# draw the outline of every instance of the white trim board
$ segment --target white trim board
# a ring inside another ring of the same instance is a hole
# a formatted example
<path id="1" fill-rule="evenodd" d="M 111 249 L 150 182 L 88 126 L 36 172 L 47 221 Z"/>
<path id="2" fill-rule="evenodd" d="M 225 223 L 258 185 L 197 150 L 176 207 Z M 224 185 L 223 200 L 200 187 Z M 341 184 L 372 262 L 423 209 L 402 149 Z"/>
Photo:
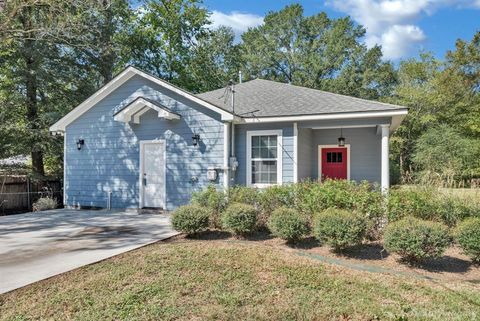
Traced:
<path id="1" fill-rule="evenodd" d="M 145 100 L 144 98 L 140 97 L 116 114 L 114 116 L 114 120 L 127 123 L 131 121 L 134 123 L 139 124 L 140 122 L 140 116 L 147 112 L 150 108 L 151 109 L 157 112 L 159 118 L 164 118 L 168 120 L 176 120 L 181 119 L 179 115 L 170 111 L 169 109 L 157 106 L 149 101 Z"/>
<path id="2" fill-rule="evenodd" d="M 283 178 L 283 130 L 279 129 L 280 130 L 261 130 L 247 131 L 246 138 L 247 139 L 246 146 L 247 150 L 246 161 L 246 185 L 256 187 L 263 188 L 276 184 L 252 184 L 251 180 L 252 171 L 251 164 L 252 160 L 251 155 L 251 139 L 253 136 L 276 135 L 277 137 L 277 184 L 282 186 Z"/>
<path id="3" fill-rule="evenodd" d="M 167 210 L 167 202 L 166 179 L 167 181 L 166 173 L 167 175 L 166 169 L 167 165 L 166 160 L 166 140 L 162 139 L 158 139 L 154 140 L 141 140 L 139 146 L 140 146 L 139 150 L 140 156 L 139 154 L 140 159 L 139 174 L 139 207 L 140 209 L 144 207 L 144 194 L 143 183 L 144 161 L 144 152 L 143 154 L 145 144 L 162 144 L 162 149 L 164 161 L 164 179 L 163 202 L 164 202 L 163 206 L 163 210 Z"/>
<path id="4" fill-rule="evenodd" d="M 146 73 L 134 67 L 130 66 L 115 77 L 91 96 L 58 121 L 49 128 L 50 132 L 64 132 L 66 127 L 75 120 L 123 84 L 134 76 L 138 75 L 154 83 L 194 102 L 220 114 L 222 119 L 226 121 L 230 121 L 234 119 L 234 115 L 199 98 L 194 95 Z"/>
<path id="5" fill-rule="evenodd" d="M 330 144 L 332 145 L 318 145 L 318 179 L 321 183 L 322 179 L 322 149 L 325 148 L 346 148 L 347 150 L 347 180 L 350 180 L 351 178 L 350 172 L 351 168 L 351 159 L 350 144 L 345 144 L 345 146 L 341 146 Z"/>
<path id="6" fill-rule="evenodd" d="M 349 119 L 374 118 L 385 117 L 392 117 L 392 128 L 398 127 L 402 120 L 408 113 L 408 109 L 398 109 L 400 110 L 382 111 L 356 112 L 326 114 L 310 115 L 288 116 L 264 117 L 248 118 L 244 118 L 243 121 L 245 123 L 264 123 L 287 122 L 307 121 L 312 120 L 326 120 Z"/>

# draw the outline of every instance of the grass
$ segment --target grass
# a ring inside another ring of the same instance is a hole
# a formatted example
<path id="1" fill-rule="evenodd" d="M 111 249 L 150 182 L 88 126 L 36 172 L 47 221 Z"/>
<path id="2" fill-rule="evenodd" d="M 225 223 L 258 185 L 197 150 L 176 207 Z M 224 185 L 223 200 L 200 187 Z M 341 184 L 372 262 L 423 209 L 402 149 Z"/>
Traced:
<path id="1" fill-rule="evenodd" d="M 474 284 L 450 288 L 434 282 L 384 274 L 355 271 L 325 264 L 300 256 L 294 251 L 288 251 L 260 245 L 256 242 L 235 242 L 223 240 L 193 241 L 162 242 L 28 286 L 22 289 L 0 296 L 0 320 L 242 320 L 468 320 L 480 320 L 480 290 Z"/>

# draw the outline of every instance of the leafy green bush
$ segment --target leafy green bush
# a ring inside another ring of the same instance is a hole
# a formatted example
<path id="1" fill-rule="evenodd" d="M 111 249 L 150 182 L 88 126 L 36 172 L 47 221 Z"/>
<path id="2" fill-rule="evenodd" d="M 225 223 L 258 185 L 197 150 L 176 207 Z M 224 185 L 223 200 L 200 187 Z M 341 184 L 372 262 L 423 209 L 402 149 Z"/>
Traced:
<path id="1" fill-rule="evenodd" d="M 263 190 L 259 191 L 258 198 L 258 203 L 259 213 L 258 222 L 259 226 L 266 226 L 268 222 L 270 216 L 274 210 L 283 206 L 291 208 L 295 207 L 296 203 L 296 184 L 287 184 L 285 185 L 277 185 L 269 187 Z"/>
<path id="2" fill-rule="evenodd" d="M 228 204 L 238 203 L 247 204 L 254 206 L 258 206 L 259 190 L 254 188 L 243 186 L 238 185 L 233 187 L 229 188 L 228 193 Z"/>
<path id="3" fill-rule="evenodd" d="M 42 197 L 32 204 L 32 209 L 34 212 L 38 211 L 42 211 L 49 210 L 57 208 L 57 200 L 53 198 L 49 197 Z"/>
<path id="4" fill-rule="evenodd" d="M 411 216 L 426 220 L 441 221 L 449 226 L 453 226 L 458 222 L 467 217 L 476 216 L 480 211 L 480 207 L 478 203 L 472 202 L 452 195 L 448 195 L 437 189 L 425 187 L 412 187 L 408 188 L 391 189 L 388 200 L 388 215 L 389 221 L 396 221 L 405 217 Z"/>
<path id="5" fill-rule="evenodd" d="M 359 215 L 349 211 L 341 209 L 330 208 L 318 214 L 314 218 L 313 235 L 320 241 L 332 246 L 336 251 L 341 250 L 347 247 L 357 245 L 361 243 L 366 233 L 366 222 L 364 218 Z"/>
<path id="6" fill-rule="evenodd" d="M 237 235 L 244 235 L 253 232 L 256 226 L 257 220 L 257 212 L 255 208 L 251 205 L 239 203 L 235 203 L 230 205 L 229 205 L 225 211 L 222 215 L 222 227 L 227 230 Z"/>
<path id="7" fill-rule="evenodd" d="M 462 248 L 465 254 L 469 256 L 475 262 L 480 263 L 480 218 L 469 218 L 460 223 L 457 227 L 455 231 L 455 236 L 456 240 Z"/>
<path id="8" fill-rule="evenodd" d="M 312 217 L 314 213 L 320 212 L 329 208 L 338 208 L 356 212 L 360 214 L 367 219 L 369 229 L 368 234 L 372 236 L 378 234 L 377 230 L 385 214 L 383 196 L 378 186 L 369 183 L 364 181 L 358 184 L 352 181 L 340 180 L 326 180 L 320 184 L 315 181 L 308 181 L 298 184 L 296 191 L 297 195 L 297 209 L 303 213 Z"/>
<path id="9" fill-rule="evenodd" d="M 210 211 L 206 208 L 196 205 L 188 205 L 177 208 L 173 213 L 171 219 L 172 224 L 174 229 L 178 231 L 186 233 L 190 235 L 194 234 L 207 229 L 209 224 Z"/>
<path id="10" fill-rule="evenodd" d="M 290 208 L 282 207 L 273 211 L 272 215 L 270 217 L 268 222 L 268 226 L 272 234 L 289 242 L 294 242 L 299 240 L 309 232 L 309 227 L 307 219 L 303 216 L 297 211 Z"/>
<path id="11" fill-rule="evenodd" d="M 227 203 L 224 191 L 218 191 L 212 184 L 203 190 L 193 193 L 192 198 L 192 203 L 206 208 L 210 211 L 210 226 L 214 228 L 220 228 L 220 216 L 221 212 L 225 209 Z"/>
<path id="12" fill-rule="evenodd" d="M 407 217 L 396 222 L 390 223 L 385 230 L 384 239 L 384 245 L 387 250 L 399 254 L 405 260 L 412 262 L 425 258 L 434 257 L 440 257 L 451 243 L 448 229 L 445 225 L 441 223 L 422 220 L 412 217 Z"/>

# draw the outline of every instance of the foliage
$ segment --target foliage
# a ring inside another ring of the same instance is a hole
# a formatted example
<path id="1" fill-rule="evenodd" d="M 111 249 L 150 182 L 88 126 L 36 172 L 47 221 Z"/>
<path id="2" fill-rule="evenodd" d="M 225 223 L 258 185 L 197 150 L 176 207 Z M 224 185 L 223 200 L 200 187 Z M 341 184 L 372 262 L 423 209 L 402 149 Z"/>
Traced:
<path id="1" fill-rule="evenodd" d="M 191 203 L 198 205 L 207 209 L 210 211 L 210 223 L 211 227 L 216 228 L 220 228 L 220 215 L 226 207 L 226 199 L 225 195 L 223 191 L 218 191 L 213 184 L 204 189 L 205 190 L 195 192 L 192 194 Z"/>
<path id="2" fill-rule="evenodd" d="M 171 218 L 171 222 L 174 229 L 178 231 L 183 232 L 190 235 L 203 231 L 207 229 L 209 225 L 209 220 L 210 212 L 205 208 L 198 205 L 185 205 L 177 208 L 173 213 Z"/>
<path id="3" fill-rule="evenodd" d="M 253 206 L 246 204 L 239 203 L 235 203 L 228 206 L 222 216 L 222 227 L 227 230 L 237 235 L 245 235 L 250 233 L 254 231 L 256 226 L 257 220 L 257 211 Z"/>
<path id="4" fill-rule="evenodd" d="M 365 236 L 367 227 L 365 219 L 361 216 L 355 213 L 346 210 L 331 208 L 315 215 L 313 225 L 313 231 L 314 235 L 319 241 L 324 242 L 334 248 L 336 251 L 344 249 L 348 247 L 360 244 Z"/>
<path id="5" fill-rule="evenodd" d="M 452 187 L 456 181 L 460 181 L 465 178 L 480 176 L 480 143 L 477 139 L 473 139 L 462 136 L 459 132 L 448 125 L 441 125 L 438 127 L 429 129 L 419 137 L 416 143 L 412 160 L 419 176 L 428 182 L 439 181 L 436 185 L 442 185 L 444 182 L 448 187 Z"/>
<path id="6" fill-rule="evenodd" d="M 273 211 L 269 219 L 268 223 L 268 227 L 272 233 L 272 234 L 289 242 L 293 242 L 297 241 L 307 234 L 309 230 L 308 220 L 302 215 L 297 211 L 291 208 L 282 207 Z"/>
<path id="7" fill-rule="evenodd" d="M 408 217 L 401 220 L 389 224 L 385 230 L 384 239 L 384 245 L 387 250 L 399 254 L 405 261 L 414 262 L 421 259 L 433 257 L 433 258 L 440 257 L 451 243 L 448 228 L 441 223 L 422 220 L 412 217 Z"/>
<path id="8" fill-rule="evenodd" d="M 455 238 L 462 248 L 465 254 L 472 258 L 474 262 L 480 263 L 480 217 L 473 218 L 469 218 L 460 223 L 457 227 L 455 231 Z"/>
<path id="9" fill-rule="evenodd" d="M 254 206 L 258 206 L 259 194 L 258 190 L 247 186 L 237 185 L 229 188 L 228 193 L 228 199 L 229 203 L 241 203 L 248 204 Z"/>
<path id="10" fill-rule="evenodd" d="M 32 204 L 32 209 L 34 212 L 41 211 L 56 209 L 58 205 L 57 199 L 49 197 L 42 197 Z"/>
<path id="11" fill-rule="evenodd" d="M 449 226 L 453 226 L 458 222 L 467 217 L 478 215 L 480 212 L 480 204 L 452 195 L 446 195 L 437 189 L 421 187 L 412 187 L 408 188 L 392 189 L 389 194 L 388 201 L 388 220 L 395 221 L 408 216 L 411 216 L 426 220 L 431 220 L 443 222 Z"/>
<path id="12" fill-rule="evenodd" d="M 298 189 L 298 207 L 305 213 L 312 214 L 333 207 L 360 212 L 367 217 L 378 217 L 383 214 L 383 210 L 382 206 L 383 198 L 379 188 L 365 181 L 358 183 L 346 180 L 333 180 L 327 179 L 320 184 L 314 181 L 307 181 L 299 184 Z"/>
<path id="13" fill-rule="evenodd" d="M 269 12 L 265 17 L 262 25 L 250 29 L 242 35 L 242 58 L 245 62 L 246 72 L 252 78 L 260 77 L 307 87 L 322 89 L 367 98 L 377 98 L 381 95 L 388 95 L 391 85 L 395 83 L 395 73 L 391 64 L 381 60 L 382 55 L 380 47 L 376 46 L 370 49 L 360 42 L 365 33 L 365 29 L 355 24 L 350 17 L 334 19 L 330 18 L 323 12 L 310 16 L 304 16 L 303 7 L 299 4 L 292 4 L 276 12 Z"/>
<path id="14" fill-rule="evenodd" d="M 270 216 L 275 209 L 282 207 L 287 207 L 291 208 L 296 206 L 296 201 L 297 197 L 296 192 L 296 184 L 287 184 L 285 185 L 275 185 L 267 188 L 263 190 L 259 191 L 258 198 L 259 215 L 258 222 L 260 226 L 266 226 Z"/>

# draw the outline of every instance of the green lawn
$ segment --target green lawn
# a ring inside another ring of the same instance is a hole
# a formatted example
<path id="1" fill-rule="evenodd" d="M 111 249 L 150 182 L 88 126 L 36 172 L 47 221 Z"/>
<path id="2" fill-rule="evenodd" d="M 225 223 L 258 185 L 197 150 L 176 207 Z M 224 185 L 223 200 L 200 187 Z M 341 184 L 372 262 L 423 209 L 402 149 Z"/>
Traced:
<path id="1" fill-rule="evenodd" d="M 214 320 L 393 320 L 480 320 L 480 286 L 461 284 L 450 288 L 437 282 L 399 276 L 355 271 L 335 266 L 325 265 L 300 255 L 295 251 L 283 250 L 262 245 L 258 242 L 206 241 L 181 241 L 159 243 L 43 281 L 0 297 L 0 320 Z"/>

